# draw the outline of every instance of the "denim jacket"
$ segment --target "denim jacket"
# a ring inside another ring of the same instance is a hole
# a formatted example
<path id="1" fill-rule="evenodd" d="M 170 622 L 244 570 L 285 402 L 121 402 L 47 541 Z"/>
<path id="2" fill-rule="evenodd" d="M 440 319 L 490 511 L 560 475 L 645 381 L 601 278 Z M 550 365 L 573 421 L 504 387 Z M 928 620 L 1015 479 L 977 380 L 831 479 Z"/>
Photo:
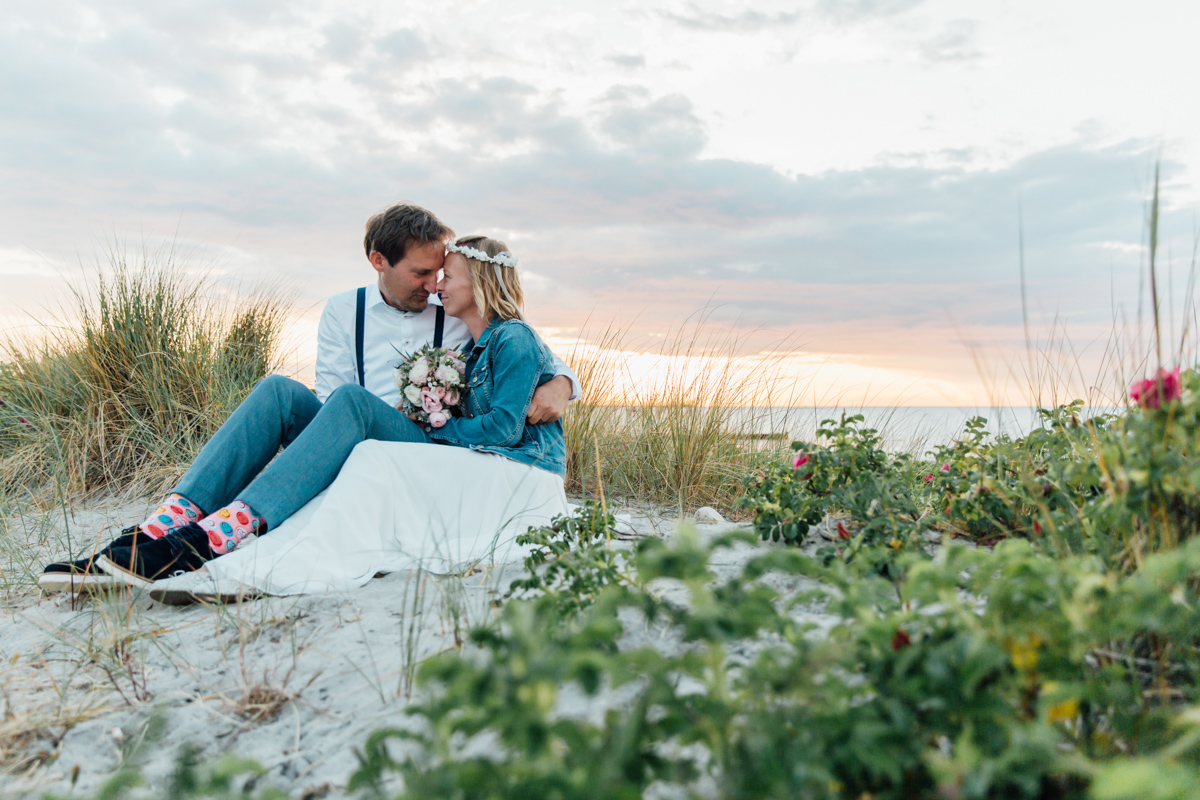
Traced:
<path id="1" fill-rule="evenodd" d="M 566 477 L 565 435 L 561 421 L 532 425 L 527 423 L 527 414 L 535 389 L 555 377 L 556 372 L 552 353 L 532 328 L 522 320 L 493 320 L 470 348 L 466 363 L 466 385 L 465 416 L 450 419 L 442 428 L 436 429 L 426 426 L 426 433 L 437 442 L 488 452 L 498 453 L 518 462 L 532 465 Z"/>

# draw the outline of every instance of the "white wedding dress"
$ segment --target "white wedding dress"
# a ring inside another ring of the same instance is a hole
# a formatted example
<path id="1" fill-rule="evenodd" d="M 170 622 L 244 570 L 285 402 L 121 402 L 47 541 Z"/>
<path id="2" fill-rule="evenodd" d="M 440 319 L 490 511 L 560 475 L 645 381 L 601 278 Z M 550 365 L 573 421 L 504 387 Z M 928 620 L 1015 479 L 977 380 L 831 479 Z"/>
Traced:
<path id="1" fill-rule="evenodd" d="M 377 573 L 394 572 L 419 566 L 436 573 L 464 571 L 474 563 L 504 563 L 522 559 L 528 551 L 513 540 L 530 527 L 548 524 L 554 516 L 569 513 L 561 476 L 493 454 L 443 445 L 366 441 L 356 446 L 332 485 L 276 528 L 205 565 L 219 586 L 242 584 L 272 596 L 347 591 L 363 586 Z"/>

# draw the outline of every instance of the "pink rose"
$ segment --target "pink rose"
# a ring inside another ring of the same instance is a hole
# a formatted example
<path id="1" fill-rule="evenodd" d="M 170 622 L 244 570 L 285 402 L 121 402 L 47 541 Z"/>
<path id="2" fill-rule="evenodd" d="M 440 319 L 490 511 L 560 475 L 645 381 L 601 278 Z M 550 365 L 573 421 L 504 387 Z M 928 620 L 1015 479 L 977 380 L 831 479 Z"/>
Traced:
<path id="1" fill-rule="evenodd" d="M 1160 408 L 1162 402 L 1171 402 L 1180 399 L 1182 392 L 1180 373 L 1180 368 L 1176 367 L 1171 373 L 1161 368 L 1157 377 L 1135 382 L 1130 391 L 1130 397 L 1142 407 L 1156 409 Z M 1161 398 L 1160 395 L 1160 382 L 1161 384 Z"/>
<path id="2" fill-rule="evenodd" d="M 948 464 L 943 464 L 940 468 L 941 473 L 942 472 L 949 472 L 950 470 L 950 465 Z"/>
<path id="3" fill-rule="evenodd" d="M 442 410 L 442 406 L 440 400 L 432 394 L 428 388 L 424 388 L 421 393 L 422 408 L 428 415 Z"/>
<path id="4" fill-rule="evenodd" d="M 793 460 L 793 469 L 798 470 L 802 466 L 808 463 L 809 459 L 807 454 L 798 451 Z M 811 470 L 799 480 L 809 480 L 812 476 Z"/>
<path id="5" fill-rule="evenodd" d="M 434 428 L 440 428 L 444 426 L 449 419 L 449 415 L 440 410 L 429 413 L 429 424 Z"/>
<path id="6" fill-rule="evenodd" d="M 447 405 L 458 405 L 460 398 L 458 391 L 455 389 L 448 389 L 442 401 Z"/>
<path id="7" fill-rule="evenodd" d="M 433 388 L 429 390 L 430 394 L 437 398 L 438 400 L 442 400 L 445 396 L 446 392 L 445 388 L 439 386 Z"/>
<path id="8" fill-rule="evenodd" d="M 928 483 L 932 481 L 934 478 L 933 474 L 926 474 L 924 477 L 924 482 Z"/>

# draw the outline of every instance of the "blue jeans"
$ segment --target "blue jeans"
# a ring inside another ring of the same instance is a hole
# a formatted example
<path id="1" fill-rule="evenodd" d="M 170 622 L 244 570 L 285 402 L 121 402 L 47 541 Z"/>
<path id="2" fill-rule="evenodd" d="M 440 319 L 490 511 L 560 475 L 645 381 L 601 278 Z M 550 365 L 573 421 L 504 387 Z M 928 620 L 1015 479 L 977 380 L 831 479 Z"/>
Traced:
<path id="1" fill-rule="evenodd" d="M 310 389 L 295 381 L 275 374 L 263 379 L 210 439 L 174 490 L 209 513 L 240 499 L 266 520 L 268 527 L 276 527 L 331 483 L 356 444 L 368 439 L 403 442 L 433 443 L 423 430 L 403 414 L 358 385 L 340 385 L 322 405 Z M 285 449 L 275 458 L 281 446 Z"/>

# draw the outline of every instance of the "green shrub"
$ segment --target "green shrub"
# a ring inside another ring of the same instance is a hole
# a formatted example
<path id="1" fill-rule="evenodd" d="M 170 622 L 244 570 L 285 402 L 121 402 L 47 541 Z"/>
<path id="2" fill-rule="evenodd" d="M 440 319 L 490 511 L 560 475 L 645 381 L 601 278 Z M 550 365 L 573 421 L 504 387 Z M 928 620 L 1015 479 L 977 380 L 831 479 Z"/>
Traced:
<path id="1" fill-rule="evenodd" d="M 614 534 L 615 520 L 599 503 L 590 499 L 573 515 L 555 517 L 550 526 L 531 528 L 515 540 L 520 545 L 532 545 L 536 547 L 524 561 L 526 576 L 511 583 L 509 592 L 549 598 L 565 618 L 589 606 L 603 589 L 624 581 L 633 584 L 629 572 L 629 560 L 625 552 L 608 547 Z"/>
<path id="2" fill-rule="evenodd" d="M 1200 792 L 1200 745 L 1194 712 L 1179 713 L 1196 699 L 1195 631 L 1200 630 L 1200 599 L 1193 576 L 1200 570 L 1200 543 L 1149 558 L 1139 574 L 1121 578 L 1088 557 L 1058 560 L 1038 554 L 1025 542 L 1004 542 L 993 552 L 950 548 L 936 561 L 913 562 L 900 586 L 840 561 L 826 568 L 794 551 L 775 550 L 750 562 L 743 575 L 715 584 L 706 567 L 712 552 L 686 538 L 673 547 L 647 541 L 634 558 L 640 581 L 680 581 L 691 595 L 687 605 L 623 585 L 610 587 L 570 623 L 551 598 L 508 603 L 498 628 L 472 632 L 476 656 L 440 655 L 423 665 L 418 679 L 433 693 L 410 711 L 429 723 L 421 732 L 385 729 L 370 738 L 351 786 L 379 790 L 389 772 L 404 777 L 404 797 L 638 797 L 657 781 L 694 787 L 702 775 L 722 798 L 801 797 L 933 798 L 1086 797 L 1090 789 L 1112 796 L 1144 763 L 1168 764 L 1178 784 Z M 818 578 L 822 587 L 798 599 L 805 604 L 820 603 L 843 620 L 825 636 L 815 636 L 759 579 L 770 572 Z M 1180 644 L 1170 674 L 1150 674 L 1137 661 L 1105 656 L 1118 643 L 1149 634 Z M 621 690 L 601 716 L 564 713 L 557 702 L 568 683 L 590 697 Z M 632 623 L 630 613 L 673 635 L 656 646 L 617 647 Z M 400 755 L 388 745 L 397 739 L 410 742 Z"/>
<path id="3" fill-rule="evenodd" d="M 921 531 L 936 529 L 988 545 L 1013 536 L 1028 538 L 1061 557 L 1090 552 L 1129 572 L 1149 553 L 1169 550 L 1200 532 L 1200 398 L 1200 375 L 1190 370 L 1183 375 L 1185 389 L 1181 398 L 1156 408 L 1132 408 L 1123 414 L 1081 419 L 1082 401 L 1040 411 L 1043 424 L 1023 438 L 990 437 L 983 417 L 969 419 L 960 440 L 935 449 L 925 463 L 883 452 L 875 430 L 863 427 L 861 417 L 844 417 L 839 425 L 827 420 L 815 443 L 792 443 L 804 460 L 800 466 L 779 462 L 747 476 L 741 506 L 753 512 L 755 530 L 765 539 L 799 543 L 811 527 L 832 513 L 845 516 L 837 528 L 844 540 L 890 543 L 894 549 L 919 549 Z M 847 541 L 843 557 L 858 551 Z"/>
<path id="4" fill-rule="evenodd" d="M 891 455 L 882 449 L 879 431 L 865 427 L 863 415 L 843 416 L 840 421 L 824 420 L 817 433 L 820 444 L 792 443 L 796 455 L 791 463 L 773 465 L 750 474 L 744 481 L 745 493 L 738 506 L 752 511 L 754 528 L 765 539 L 799 544 L 811 527 L 836 510 L 850 514 L 850 521 L 840 524 L 839 532 L 846 540 L 858 535 L 865 541 L 904 544 L 917 530 L 916 524 L 921 515 L 912 483 L 910 459 L 907 454 Z"/>

